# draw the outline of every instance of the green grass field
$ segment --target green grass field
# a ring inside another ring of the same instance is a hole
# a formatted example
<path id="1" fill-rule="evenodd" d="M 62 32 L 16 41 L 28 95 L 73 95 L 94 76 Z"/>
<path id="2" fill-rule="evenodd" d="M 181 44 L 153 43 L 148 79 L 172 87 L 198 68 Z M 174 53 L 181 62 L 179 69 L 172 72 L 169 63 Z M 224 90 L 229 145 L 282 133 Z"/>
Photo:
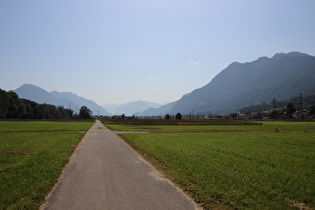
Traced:
<path id="1" fill-rule="evenodd" d="M 260 209 L 283 209 L 304 207 L 304 209 L 315 207 L 315 122 L 263 122 L 263 125 L 142 125 L 108 125 L 112 130 L 150 131 L 155 133 L 137 134 L 125 134 L 121 135 L 131 146 L 137 150 L 174 182 L 187 192 L 200 204 L 207 209 L 215 208 Z M 279 132 L 275 132 L 276 127 Z"/>
<path id="2" fill-rule="evenodd" d="M 68 161 L 70 156 L 82 138 L 84 134 L 94 122 L 62 122 L 40 121 L 0 121 L 0 209 L 38 209 L 40 205 L 44 202 L 44 199 L 56 182 L 63 168 Z"/>

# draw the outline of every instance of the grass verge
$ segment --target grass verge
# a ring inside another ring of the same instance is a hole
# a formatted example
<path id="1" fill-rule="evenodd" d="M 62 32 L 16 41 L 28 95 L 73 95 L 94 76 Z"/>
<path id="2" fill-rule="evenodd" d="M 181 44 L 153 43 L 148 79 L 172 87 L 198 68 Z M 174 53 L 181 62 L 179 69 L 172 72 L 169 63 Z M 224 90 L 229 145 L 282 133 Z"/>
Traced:
<path id="1" fill-rule="evenodd" d="M 57 181 L 63 168 L 68 161 L 70 156 L 82 138 L 85 132 L 93 123 L 89 122 L 38 122 L 25 122 L 21 121 L 15 122 L 8 122 L 2 121 L 0 124 L 0 203 L 0 209 L 37 209 L 44 201 L 45 197 Z"/>
<path id="2" fill-rule="evenodd" d="M 315 158 L 315 124 L 311 122 L 267 122 L 260 126 L 244 126 L 230 125 L 196 126 L 192 125 L 191 130 L 198 133 L 190 132 L 189 126 L 171 126 L 167 128 L 161 125 L 156 127 L 140 125 L 137 130 L 135 124 L 132 130 L 144 131 L 161 129 L 160 131 L 177 131 L 173 133 L 122 134 L 123 139 L 139 152 L 191 196 L 206 209 L 216 208 L 259 209 L 284 209 L 301 207 L 308 208 L 315 208 L 315 170 L 314 166 Z M 131 126 L 119 125 L 123 131 L 123 126 L 127 129 Z M 208 129 L 218 131 L 208 133 Z M 277 127 L 279 132 L 274 132 Z"/>

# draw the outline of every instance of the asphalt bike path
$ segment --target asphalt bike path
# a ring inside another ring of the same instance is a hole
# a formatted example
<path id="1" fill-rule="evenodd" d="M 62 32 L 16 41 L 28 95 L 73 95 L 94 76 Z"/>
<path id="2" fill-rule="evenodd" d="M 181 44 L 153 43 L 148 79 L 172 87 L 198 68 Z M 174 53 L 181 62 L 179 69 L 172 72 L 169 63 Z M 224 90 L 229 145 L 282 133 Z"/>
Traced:
<path id="1" fill-rule="evenodd" d="M 138 210 L 145 209 L 160 210 L 173 209 L 187 210 L 198 208 L 195 204 L 168 180 L 163 178 L 148 164 L 127 144 L 124 141 L 98 121 L 96 122 L 86 134 L 65 168 L 58 182 L 52 191 L 47 197 L 45 203 L 39 208 L 44 210 L 56 209 L 60 210 L 65 209 L 69 210 L 90 209 L 104 209 L 108 210 L 133 209 Z"/>

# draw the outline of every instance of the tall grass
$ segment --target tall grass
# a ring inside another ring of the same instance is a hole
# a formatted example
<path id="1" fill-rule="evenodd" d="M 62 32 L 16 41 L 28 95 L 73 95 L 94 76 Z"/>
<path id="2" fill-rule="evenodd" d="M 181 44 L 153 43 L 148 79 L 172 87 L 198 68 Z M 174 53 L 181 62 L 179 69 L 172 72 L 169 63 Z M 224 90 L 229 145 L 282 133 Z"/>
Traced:
<path id="1" fill-rule="evenodd" d="M 92 124 L 91 122 L 79 123 L 74 122 L 70 123 L 58 122 L 26 122 L 21 121 L 17 122 L 0 122 L 0 209 L 38 209 L 45 197 L 56 182 L 64 166 L 68 161 L 70 156 L 85 133 L 81 131 L 86 131 Z M 64 132 L 62 131 L 75 130 L 71 132 Z"/>
<path id="2" fill-rule="evenodd" d="M 186 191 L 190 193 L 194 199 L 206 208 L 210 208 L 267 209 L 286 209 L 291 208 L 295 205 L 305 206 L 315 208 L 315 123 L 268 122 L 261 126 L 208 126 L 199 129 L 199 133 L 189 133 L 189 125 L 181 130 L 177 128 L 175 133 L 124 134 L 122 136 L 126 141 L 160 169 L 169 177 Z M 197 127 L 192 126 L 190 130 L 197 131 Z M 204 133 L 209 130 L 224 131 Z M 277 127 L 279 132 L 274 132 Z M 175 129 L 171 127 L 169 129 L 174 131 Z"/>
<path id="3" fill-rule="evenodd" d="M 77 121 L 41 121 L 37 120 L 39 121 L 0 121 L 0 132 L 10 132 L 14 131 L 18 132 L 33 131 L 42 131 L 40 132 L 47 131 L 75 131 L 86 130 L 90 127 L 93 122 Z"/>
<path id="4" fill-rule="evenodd" d="M 295 131 L 302 132 L 313 131 L 315 126 L 315 122 L 289 122 L 279 121 L 281 122 L 275 121 L 265 121 L 260 124 L 226 125 L 201 125 L 197 124 L 187 125 L 150 125 L 128 124 L 106 124 L 106 126 L 112 130 L 123 131 L 142 131 L 162 133 L 166 133 L 179 132 L 183 133 L 204 132 L 249 132 L 253 131 L 266 132 L 273 132 L 277 130 L 282 132 L 286 132 Z"/>

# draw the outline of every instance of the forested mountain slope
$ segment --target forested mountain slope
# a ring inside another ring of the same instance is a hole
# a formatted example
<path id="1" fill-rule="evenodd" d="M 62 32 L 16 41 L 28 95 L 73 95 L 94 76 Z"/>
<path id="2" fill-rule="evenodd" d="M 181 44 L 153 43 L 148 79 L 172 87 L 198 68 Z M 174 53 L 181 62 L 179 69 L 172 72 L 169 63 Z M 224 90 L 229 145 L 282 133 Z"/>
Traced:
<path id="1" fill-rule="evenodd" d="M 262 57 L 253 62 L 241 63 L 234 62 L 212 79 L 212 81 L 200 89 L 197 89 L 178 100 L 169 112 L 174 113 L 179 112 L 183 113 L 198 112 L 233 112 L 239 108 L 250 105 L 272 100 L 273 98 L 284 99 L 301 94 L 308 95 L 315 93 L 315 57 L 306 54 L 295 52 L 285 54 L 283 53 L 277 54 L 271 58 Z"/>

